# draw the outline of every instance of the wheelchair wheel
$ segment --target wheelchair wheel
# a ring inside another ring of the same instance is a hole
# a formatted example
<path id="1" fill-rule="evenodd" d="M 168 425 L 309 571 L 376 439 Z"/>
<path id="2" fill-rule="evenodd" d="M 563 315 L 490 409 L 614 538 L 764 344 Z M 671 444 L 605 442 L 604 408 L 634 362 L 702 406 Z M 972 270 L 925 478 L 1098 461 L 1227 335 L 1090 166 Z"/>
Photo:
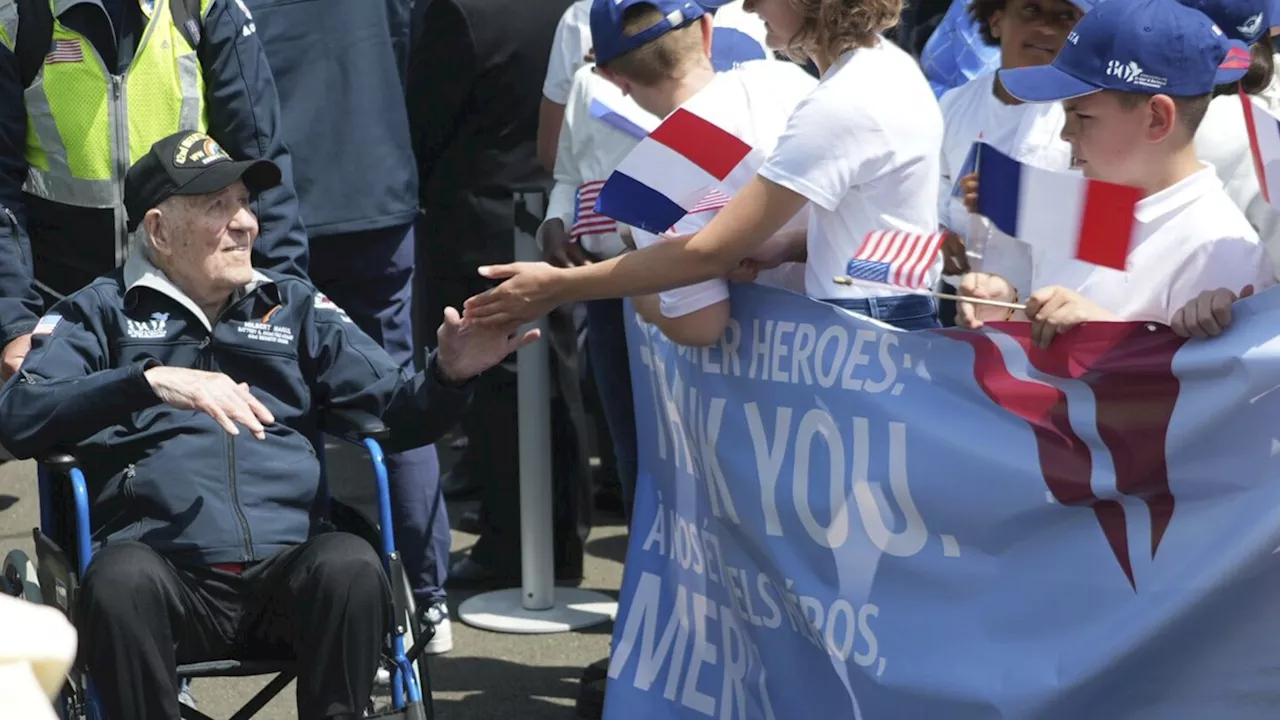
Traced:
<path id="1" fill-rule="evenodd" d="M 13 549 L 5 557 L 0 577 L 4 592 L 12 596 L 38 604 L 43 604 L 43 597 L 40 587 L 36 567 L 27 554 L 19 549 Z"/>

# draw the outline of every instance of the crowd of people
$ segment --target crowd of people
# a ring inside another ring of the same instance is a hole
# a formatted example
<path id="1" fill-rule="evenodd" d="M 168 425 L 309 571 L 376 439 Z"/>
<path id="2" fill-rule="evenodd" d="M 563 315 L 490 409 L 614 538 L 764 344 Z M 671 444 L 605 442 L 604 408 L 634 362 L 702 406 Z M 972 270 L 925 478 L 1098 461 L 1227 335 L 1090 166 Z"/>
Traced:
<path id="1" fill-rule="evenodd" d="M 394 532 L 431 655 L 453 648 L 446 591 L 520 584 L 515 349 L 536 339 L 517 328 L 544 315 L 553 358 L 554 562 L 557 583 L 580 582 L 597 484 L 629 515 L 638 459 L 621 299 L 680 345 L 713 344 L 729 319 L 731 282 L 777 285 L 906 330 L 1026 320 L 1040 346 L 1084 322 L 1142 319 L 1200 338 L 1223 332 L 1234 301 L 1275 284 L 1280 226 L 1256 175 L 1239 94 L 1280 107 L 1271 30 L 1280 13 L 1268 0 L 973 0 L 905 8 L 902 0 L 108 0 L 72 3 L 0 0 L 0 377 L 0 444 L 19 458 L 73 446 L 90 476 L 96 550 L 75 617 L 81 650 L 110 717 L 173 718 L 189 695 L 172 674 L 176 663 L 255 648 L 299 657 L 299 717 L 360 717 L 389 615 L 386 580 L 370 547 L 343 533 L 315 534 L 312 512 L 321 477 L 312 440 L 323 407 L 368 409 L 387 421 Z M 1017 192 L 964 169 L 977 140 L 1026 165 L 1137 188 L 1136 231 L 1123 271 L 1081 262 L 1066 249 L 1006 234 L 979 213 L 980 193 Z M 650 129 L 684 106 L 756 149 L 764 159 L 748 178 L 716 188 L 664 234 L 626 226 L 594 209 L 601 187 Z M 970 298 L 1026 305 L 1013 310 L 834 280 L 870 231 L 931 232 L 949 234 L 926 283 Z M 514 263 L 515 201 L 546 197 L 537 239 L 546 263 Z M 480 535 L 469 556 L 449 566 L 450 529 L 444 498 L 480 498 L 479 513 L 453 522 Z M 605 675 L 601 664 L 584 672 L 580 716 L 598 716 Z M 463 455 L 442 478 L 434 444 L 448 435 Z"/>

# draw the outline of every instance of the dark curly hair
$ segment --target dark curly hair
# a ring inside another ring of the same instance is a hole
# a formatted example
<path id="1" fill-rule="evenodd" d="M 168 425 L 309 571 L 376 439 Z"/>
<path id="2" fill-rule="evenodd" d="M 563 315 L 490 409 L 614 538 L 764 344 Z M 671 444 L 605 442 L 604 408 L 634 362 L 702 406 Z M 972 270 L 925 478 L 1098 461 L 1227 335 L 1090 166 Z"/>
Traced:
<path id="1" fill-rule="evenodd" d="M 1005 10 L 1007 6 L 1007 0 L 972 0 L 968 6 L 968 12 L 970 16 L 978 25 L 980 35 L 984 43 L 989 46 L 998 46 L 1001 42 L 992 35 L 991 22 L 992 16 L 997 12 Z"/>

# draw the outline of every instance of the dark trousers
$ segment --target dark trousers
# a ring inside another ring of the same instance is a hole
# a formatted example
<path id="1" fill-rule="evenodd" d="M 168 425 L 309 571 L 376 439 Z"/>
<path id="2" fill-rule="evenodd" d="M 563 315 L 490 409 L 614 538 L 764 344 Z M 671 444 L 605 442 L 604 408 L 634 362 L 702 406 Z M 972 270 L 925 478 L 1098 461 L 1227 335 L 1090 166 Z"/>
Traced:
<path id="1" fill-rule="evenodd" d="M 86 664 L 109 720 L 175 720 L 179 719 L 177 664 L 223 659 L 291 660 L 297 667 L 297 710 L 300 720 L 361 717 L 369 699 L 384 639 L 391 626 L 390 591 L 378 557 L 365 539 L 333 531 L 246 568 L 241 576 L 209 567 L 178 567 L 144 544 L 131 541 L 107 546 L 94 557 L 84 578 L 76 616 L 81 658 Z"/>
<path id="2" fill-rule="evenodd" d="M 468 471 L 484 487 L 479 515 L 482 531 L 470 557 L 495 573 L 518 576 L 520 567 L 519 460 L 516 359 L 514 355 L 477 378 L 472 405 L 463 424 L 469 438 Z M 554 566 L 558 578 L 576 578 L 582 575 L 586 539 L 591 529 L 591 492 L 588 461 L 585 450 L 585 413 L 572 356 L 576 353 L 576 334 L 570 314 L 557 310 L 548 317 L 550 331 L 546 339 L 556 350 L 552 357 L 553 374 L 552 415 Z M 424 336 L 435 346 L 434 329 L 442 322 L 444 306 L 460 309 L 464 300 L 493 286 L 478 274 L 474 278 L 426 277 L 421 321 Z"/>
<path id="3" fill-rule="evenodd" d="M 622 300 L 612 299 L 586 302 L 588 328 L 586 346 L 592 373 L 612 446 L 616 470 L 622 489 L 624 513 L 629 523 L 636 484 L 637 466 L 637 444 L 634 406 Z"/>
<path id="4" fill-rule="evenodd" d="M 403 226 L 313 239 L 310 249 L 310 274 L 315 284 L 400 364 L 411 372 L 416 362 L 412 312 L 415 244 L 413 226 Z M 451 539 L 447 512 L 439 484 L 439 464 L 435 447 L 431 445 L 386 455 L 395 540 L 418 605 L 431 604 L 443 600 Z"/>

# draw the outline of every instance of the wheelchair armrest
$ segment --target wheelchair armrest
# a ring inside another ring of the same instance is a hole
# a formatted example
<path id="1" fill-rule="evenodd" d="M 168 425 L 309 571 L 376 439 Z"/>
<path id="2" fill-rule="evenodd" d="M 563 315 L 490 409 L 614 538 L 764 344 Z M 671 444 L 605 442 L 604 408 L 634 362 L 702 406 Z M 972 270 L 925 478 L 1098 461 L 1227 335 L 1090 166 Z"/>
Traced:
<path id="1" fill-rule="evenodd" d="M 344 409 L 326 408 L 320 414 L 320 427 L 323 432 L 352 440 L 360 440 L 368 438 L 378 440 L 384 440 L 390 435 L 390 431 L 380 419 L 370 413 L 355 409 Z"/>
<path id="2" fill-rule="evenodd" d="M 56 472 L 65 473 L 71 469 L 79 465 L 78 460 L 73 454 L 66 452 L 56 451 L 37 458 L 37 462 L 41 465 L 45 466 Z"/>

